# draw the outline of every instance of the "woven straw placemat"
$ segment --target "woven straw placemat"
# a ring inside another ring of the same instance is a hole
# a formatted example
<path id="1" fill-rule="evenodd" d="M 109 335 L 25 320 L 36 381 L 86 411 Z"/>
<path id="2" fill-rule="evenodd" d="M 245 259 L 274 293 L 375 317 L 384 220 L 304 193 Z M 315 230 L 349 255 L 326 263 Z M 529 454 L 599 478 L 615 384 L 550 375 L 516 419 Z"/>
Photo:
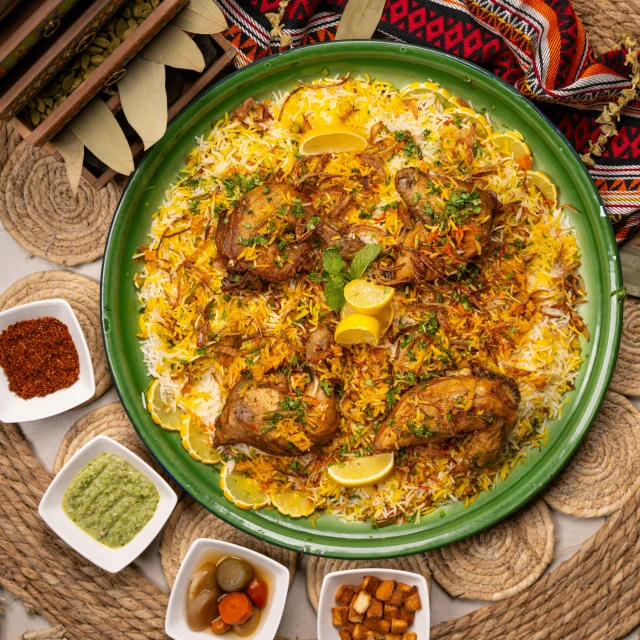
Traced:
<path id="1" fill-rule="evenodd" d="M 8 123 L 0 121 L 0 172 L 5 165 L 9 157 L 15 148 L 19 145 L 22 140 L 21 136 L 13 126 Z"/>
<path id="2" fill-rule="evenodd" d="M 462 541 L 425 554 L 434 579 L 451 595 L 470 599 L 495 601 L 507 598 L 523 591 L 537 580 L 552 561 L 555 544 L 554 526 L 550 511 L 544 502 L 537 500 L 497 525 Z"/>
<path id="3" fill-rule="evenodd" d="M 167 481 L 180 497 L 182 491 L 163 470 L 143 444 L 131 423 L 121 403 L 113 402 L 98 408 L 88 413 L 77 421 L 66 434 L 62 441 L 54 463 L 53 471 L 56 476 L 62 467 L 80 448 L 99 435 L 108 436 L 125 446 L 139 456 Z"/>
<path id="4" fill-rule="evenodd" d="M 586 33 L 596 55 L 609 51 L 618 43 L 618 36 L 622 33 L 629 33 L 633 35 L 638 35 L 640 22 L 640 0 L 570 0 L 576 13 L 581 19 Z"/>
<path id="5" fill-rule="evenodd" d="M 163 571 L 168 584 L 172 586 L 183 559 L 194 541 L 200 538 L 209 538 L 226 541 L 250 549 L 268 556 L 287 567 L 290 572 L 290 584 L 295 576 L 298 554 L 292 551 L 266 543 L 235 528 L 218 518 L 188 497 L 180 501 L 171 516 L 166 526 L 161 542 L 160 551 Z"/>
<path id="6" fill-rule="evenodd" d="M 608 515 L 620 509 L 630 495 L 640 491 L 640 413 L 628 399 L 614 392 L 609 392 L 598 415 L 581 446 L 561 473 L 543 493 L 544 500 L 554 509 L 573 516 L 590 518 Z"/>
<path id="7" fill-rule="evenodd" d="M 119 198 L 120 190 L 112 183 L 97 192 L 85 181 L 81 180 L 75 197 L 71 192 L 64 164 L 55 160 L 47 150 L 21 142 L 9 155 L 0 173 L 0 220 L 9 234 L 25 249 L 35 255 L 60 265 L 72 266 L 92 261 L 102 256 L 110 224 Z"/>
<path id="8" fill-rule="evenodd" d="M 35 301 L 57 298 L 65 299 L 72 307 L 86 339 L 90 353 L 95 376 L 96 394 L 86 404 L 101 396 L 111 386 L 112 382 L 106 359 L 100 326 L 99 293 L 99 284 L 89 278 L 70 272 L 53 270 L 36 273 L 25 277 L 15 283 L 0 295 L 0 311 Z"/>
<path id="9" fill-rule="evenodd" d="M 324 558 L 313 556 L 309 558 L 306 571 L 307 594 L 314 610 L 318 611 L 320 593 L 323 580 L 328 573 L 345 570 L 373 568 L 387 568 L 417 573 L 424 576 L 430 585 L 431 573 L 423 556 L 419 554 L 410 556 L 381 560 L 362 560 L 358 561 Z"/>
<path id="10" fill-rule="evenodd" d="M 132 569 L 113 575 L 105 573 L 71 550 L 47 529 L 37 513 L 37 506 L 50 479 L 33 455 L 17 426 L 0 424 L 0 582 L 0 586 L 22 599 L 29 611 L 43 615 L 53 624 L 63 625 L 70 640 L 121 638 L 140 640 L 166 638 L 162 632 L 168 597 Z M 531 587 L 516 596 L 431 628 L 432 640 L 484 640 L 491 638 L 506 640 L 539 639 L 552 640 L 612 640 L 623 637 L 640 624 L 640 494 L 636 492 L 574 556 L 543 576 Z"/>
<path id="11" fill-rule="evenodd" d="M 622 394 L 634 396 L 640 396 L 640 300 L 632 298 L 627 298 L 624 303 L 623 322 L 623 327 L 618 358 L 611 383 L 610 389 Z"/>

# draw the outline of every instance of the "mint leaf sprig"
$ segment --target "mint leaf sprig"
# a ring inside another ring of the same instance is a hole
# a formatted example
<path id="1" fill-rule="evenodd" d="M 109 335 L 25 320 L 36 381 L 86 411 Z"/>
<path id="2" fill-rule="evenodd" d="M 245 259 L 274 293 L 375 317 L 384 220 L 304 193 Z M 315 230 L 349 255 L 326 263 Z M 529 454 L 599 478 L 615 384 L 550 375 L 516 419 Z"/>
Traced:
<path id="1" fill-rule="evenodd" d="M 324 291 L 327 304 L 336 313 L 340 312 L 346 302 L 344 294 L 344 286 L 352 280 L 360 278 L 383 251 L 380 245 L 373 243 L 368 244 L 356 253 L 349 268 L 345 269 L 345 264 L 338 252 L 338 248 L 334 246 L 324 250 L 322 256 L 322 263 L 324 271 L 323 278 L 325 285 Z"/>

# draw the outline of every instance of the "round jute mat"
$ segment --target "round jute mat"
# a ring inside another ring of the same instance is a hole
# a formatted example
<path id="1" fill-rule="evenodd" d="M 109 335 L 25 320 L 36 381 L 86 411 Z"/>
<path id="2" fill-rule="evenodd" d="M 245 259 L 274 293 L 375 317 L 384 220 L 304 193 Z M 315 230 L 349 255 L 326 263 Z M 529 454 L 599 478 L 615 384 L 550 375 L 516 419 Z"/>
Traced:
<path id="1" fill-rule="evenodd" d="M 99 294 L 99 284 L 84 276 L 65 271 L 52 270 L 40 272 L 27 276 L 16 282 L 0 296 L 0 311 L 31 302 L 55 298 L 65 299 L 71 305 L 85 336 L 90 353 L 95 376 L 96 394 L 86 404 L 101 396 L 111 386 L 112 382 L 106 359 L 100 327 Z"/>
<path id="2" fill-rule="evenodd" d="M 543 501 L 537 500 L 492 528 L 454 544 L 425 554 L 434 578 L 450 595 L 479 600 L 502 600 L 520 592 L 533 584 L 542 574 L 553 558 L 555 542 L 554 526 L 550 511 Z"/>
<path id="3" fill-rule="evenodd" d="M 544 500 L 554 509 L 572 516 L 590 518 L 608 515 L 621 508 L 630 495 L 640 490 L 640 413 L 628 399 L 614 392 L 609 392 L 598 415 L 581 446 L 560 474 L 543 493 Z"/>
<path id="4" fill-rule="evenodd" d="M 51 479 L 34 456 L 17 426 L 0 424 L 0 586 L 21 599 L 30 612 L 44 615 L 50 623 L 65 626 L 69 640 L 103 640 L 115 638 L 166 640 L 163 631 L 167 596 L 131 568 L 114 575 L 104 572 L 71 550 L 52 533 L 38 516 L 37 506 Z M 495 637 L 501 640 L 539 639 L 552 640 L 614 640 L 624 637 L 640 624 L 640 493 L 636 492 L 572 557 L 541 577 L 533 586 L 507 600 L 483 608 L 457 619 L 445 622 L 431 629 L 431 640 L 484 640 Z"/>
<path id="5" fill-rule="evenodd" d="M 290 585 L 295 575 L 298 555 L 294 552 L 266 543 L 235 528 L 215 516 L 190 498 L 183 498 L 177 505 L 168 522 L 162 537 L 160 549 L 161 559 L 164 574 L 168 584 L 172 587 L 181 563 L 192 543 L 198 538 L 210 538 L 236 544 L 263 554 L 284 565 L 290 572 Z"/>
<path id="6" fill-rule="evenodd" d="M 71 192 L 64 164 L 55 160 L 47 150 L 21 142 L 8 157 L 0 175 L 0 219 L 8 233 L 25 249 L 35 255 L 61 265 L 72 266 L 92 261 L 103 255 L 107 234 L 119 196 L 119 189 L 111 183 L 101 190 L 96 192 L 86 181 L 81 180 L 75 197 Z"/>
<path id="7" fill-rule="evenodd" d="M 9 123 L 0 121 L 0 172 L 5 165 L 10 155 L 13 151 L 20 143 L 23 140 L 17 130 Z"/>
<path id="8" fill-rule="evenodd" d="M 636 36 L 640 35 L 640 0 L 572 0 L 572 5 L 576 13 L 581 19 L 591 45 L 597 55 L 609 51 L 617 44 L 619 34 L 628 33 Z"/>
<path id="9" fill-rule="evenodd" d="M 627 298 L 624 303 L 623 324 L 619 354 L 611 383 L 609 389 L 622 394 L 636 396 L 640 395 L 640 300 L 633 298 Z"/>
<path id="10" fill-rule="evenodd" d="M 423 555 L 408 556 L 383 560 L 369 560 L 356 561 L 326 558 L 320 558 L 316 556 L 310 557 L 307 564 L 306 577 L 307 593 L 314 610 L 318 611 L 319 600 L 322 583 L 327 574 L 333 572 L 352 569 L 385 568 L 401 570 L 416 573 L 424 576 L 430 585 L 431 574 Z"/>
<path id="11" fill-rule="evenodd" d="M 181 489 L 174 484 L 143 444 L 128 418 L 121 402 L 113 402 L 98 408 L 90 412 L 77 421 L 66 434 L 62 441 L 54 463 L 53 471 L 56 476 L 62 467 L 80 448 L 99 435 L 107 436 L 118 442 L 134 452 L 170 483 L 178 495 L 182 493 Z"/>

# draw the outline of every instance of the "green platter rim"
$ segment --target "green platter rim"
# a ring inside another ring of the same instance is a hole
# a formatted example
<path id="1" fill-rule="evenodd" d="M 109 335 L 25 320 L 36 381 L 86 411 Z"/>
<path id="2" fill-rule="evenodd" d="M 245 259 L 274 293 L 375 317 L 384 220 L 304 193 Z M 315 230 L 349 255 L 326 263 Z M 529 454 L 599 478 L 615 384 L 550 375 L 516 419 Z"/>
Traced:
<path id="1" fill-rule="evenodd" d="M 117 392 L 137 433 L 161 466 L 183 489 L 206 508 L 230 524 L 262 540 L 305 553 L 352 559 L 389 558 L 421 552 L 458 541 L 498 522 L 533 498 L 561 469 L 582 441 L 604 398 L 616 362 L 622 325 L 622 296 L 614 295 L 622 285 L 620 262 L 612 229 L 595 185 L 574 149 L 552 123 L 528 100 L 511 87 L 481 67 L 447 54 L 410 45 L 375 41 L 341 41 L 305 47 L 262 59 L 228 76 L 198 97 L 169 123 L 165 136 L 148 151 L 126 186 L 111 224 L 103 265 L 101 291 L 101 322 L 107 357 Z M 475 108 L 487 108 L 495 124 L 519 128 L 532 148 L 536 167 L 548 171 L 559 185 L 561 203 L 566 193 L 581 213 L 570 216 L 584 257 L 582 271 L 589 300 L 584 317 L 591 335 L 576 386 L 561 419 L 551 425 L 549 443 L 543 449 L 530 452 L 525 463 L 466 508 L 460 503 L 449 505 L 423 518 L 421 522 L 373 530 L 368 523 L 346 523 L 330 516 L 321 516 L 315 524 L 305 517 L 296 521 L 270 509 L 246 512 L 235 507 L 222 496 L 217 471 L 191 459 L 181 444 L 179 435 L 162 430 L 151 419 L 140 398 L 150 381 L 135 337 L 139 305 L 132 282 L 134 249 L 145 241 L 152 211 L 158 206 L 193 144 L 194 136 L 208 133 L 213 122 L 251 95 L 261 99 L 277 88 L 291 89 L 298 78 L 318 77 L 325 68 L 332 73 L 364 73 L 406 84 L 411 81 L 433 79 L 467 101 L 472 100 Z"/>

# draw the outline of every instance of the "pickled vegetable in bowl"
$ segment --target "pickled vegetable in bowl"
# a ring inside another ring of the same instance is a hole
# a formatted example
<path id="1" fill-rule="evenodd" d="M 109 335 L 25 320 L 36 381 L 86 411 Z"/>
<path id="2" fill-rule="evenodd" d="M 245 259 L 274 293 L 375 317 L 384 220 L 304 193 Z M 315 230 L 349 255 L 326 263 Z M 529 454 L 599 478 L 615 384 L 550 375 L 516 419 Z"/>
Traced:
<path id="1" fill-rule="evenodd" d="M 187 596 L 186 621 L 192 631 L 210 631 L 217 635 L 249 637 L 256 631 L 260 622 L 261 612 L 267 605 L 269 590 L 266 580 L 244 559 L 232 556 L 226 556 L 219 558 L 212 558 L 198 565 L 189 581 Z"/>

